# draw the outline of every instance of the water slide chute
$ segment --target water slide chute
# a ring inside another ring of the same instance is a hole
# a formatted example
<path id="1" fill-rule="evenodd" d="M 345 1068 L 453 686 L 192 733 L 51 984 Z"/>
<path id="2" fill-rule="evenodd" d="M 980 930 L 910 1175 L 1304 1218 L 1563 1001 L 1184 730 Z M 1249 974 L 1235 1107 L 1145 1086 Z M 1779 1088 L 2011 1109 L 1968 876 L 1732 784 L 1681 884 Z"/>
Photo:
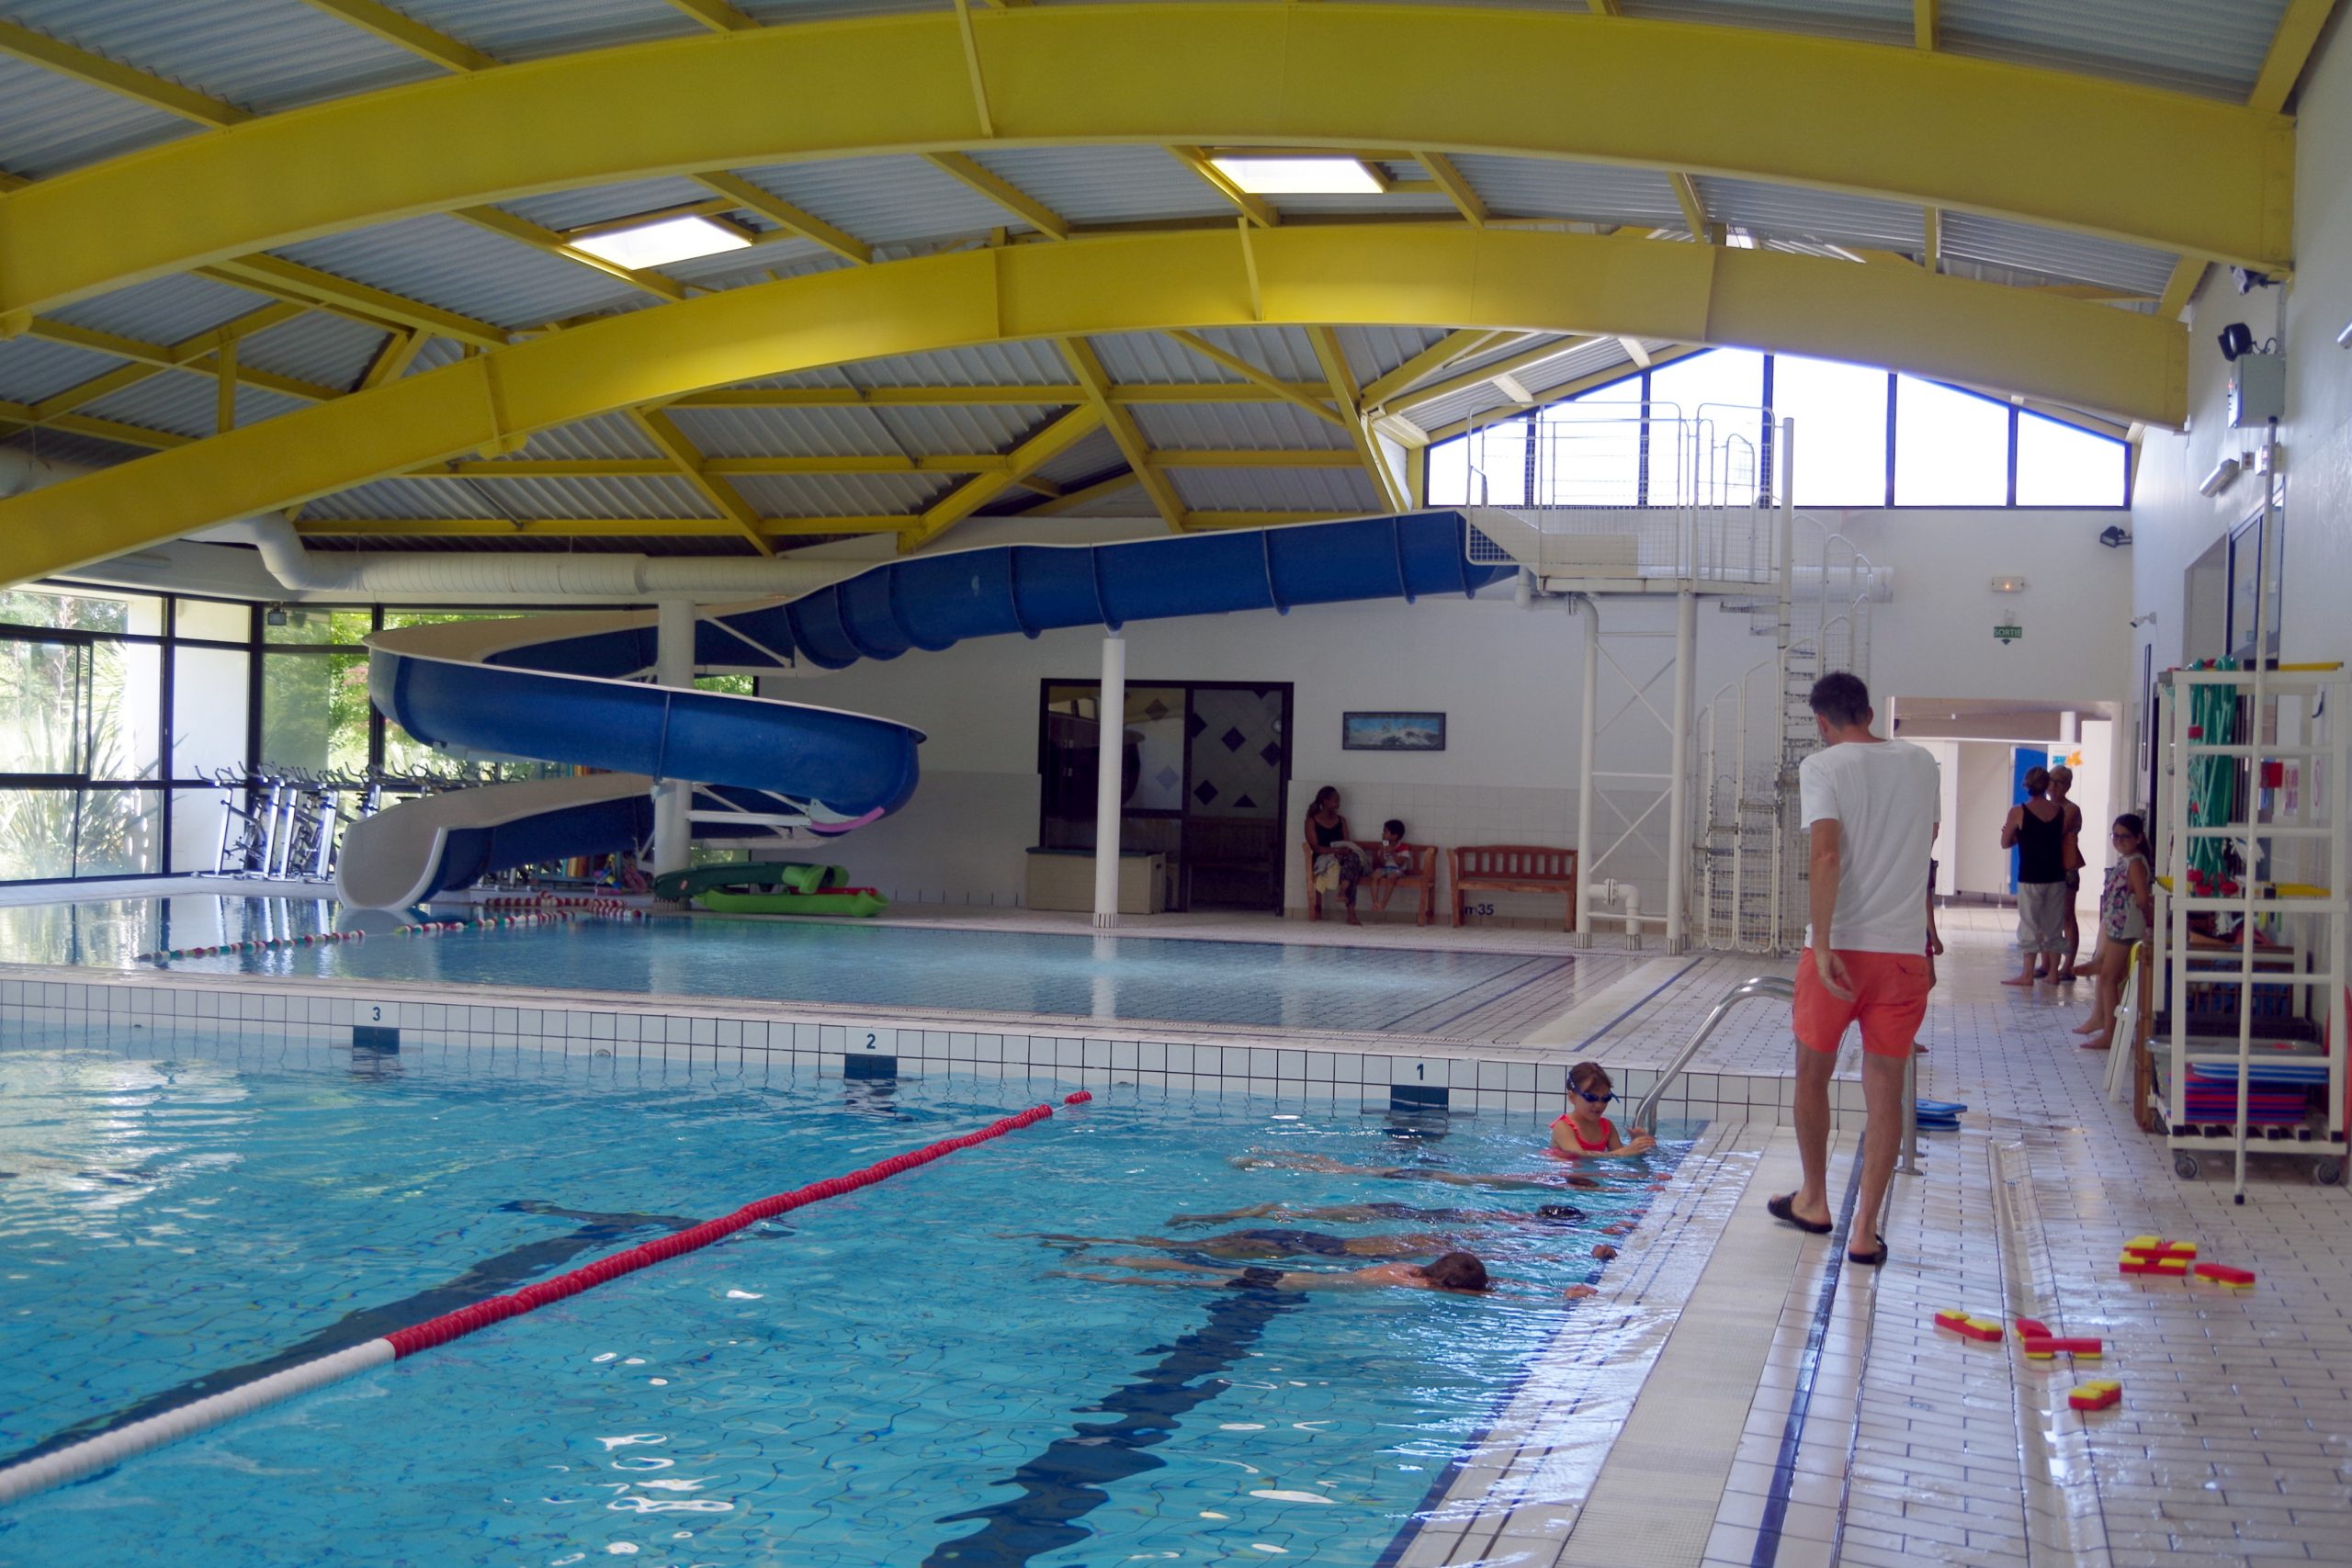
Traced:
<path id="1" fill-rule="evenodd" d="M 656 660 L 657 615 L 650 611 L 431 625 L 371 637 L 368 687 L 379 708 L 422 741 L 465 750 L 610 770 L 600 773 L 444 793 L 398 806 L 347 829 L 339 859 L 338 887 L 347 903 L 389 908 L 462 887 L 495 871 L 560 857 L 635 848 L 650 837 L 654 780 L 695 780 L 696 832 L 714 837 L 802 829 L 821 835 L 849 831 L 900 808 L 917 786 L 919 730 L 895 721 L 817 705 L 643 682 Z M 695 628 L 696 666 L 843 669 L 859 660 L 943 650 L 968 638 L 1223 613 L 1475 592 L 1517 570 L 1469 560 L 1465 513 L 1445 511 L 1081 546 L 1002 546 L 892 560 L 790 598 L 698 610 Z"/>

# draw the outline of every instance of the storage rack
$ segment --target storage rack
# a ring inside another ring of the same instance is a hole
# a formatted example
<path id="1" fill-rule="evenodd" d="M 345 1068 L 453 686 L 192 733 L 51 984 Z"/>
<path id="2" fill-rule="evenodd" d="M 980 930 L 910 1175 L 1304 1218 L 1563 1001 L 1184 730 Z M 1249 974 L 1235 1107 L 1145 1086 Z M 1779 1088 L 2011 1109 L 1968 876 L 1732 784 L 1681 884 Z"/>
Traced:
<path id="1" fill-rule="evenodd" d="M 2344 706 L 2352 691 L 2339 666 L 2276 666 L 2242 670 L 2177 670 L 2164 676 L 2166 787 L 2151 955 L 2165 1004 L 2158 1030 L 2169 1057 L 2154 1092 L 2178 1175 L 2197 1177 L 2204 1156 L 2226 1152 L 2233 1157 L 2235 1201 L 2244 1202 L 2247 1152 L 2312 1156 L 2313 1179 L 2324 1185 L 2342 1180 L 2346 1145 L 2346 987 L 2352 958 L 2347 943 L 2347 825 L 2352 825 L 2352 713 Z M 2254 1128 L 2251 1113 L 2258 1085 L 2283 1079 L 2325 1089 L 2324 1112 Z M 2190 1114 L 2191 1077 L 2210 1087 L 2218 1066 L 2235 1092 L 2225 1120 Z M 2235 918 L 2234 944 L 2190 947 L 2190 918 Z M 2210 794 L 2228 804 L 2221 821 L 2192 823 L 2190 793 L 2201 761 Z M 2231 998 L 2220 1009 L 2192 1010 L 2192 990 Z M 2257 946 L 2257 928 L 2271 928 L 2277 939 Z"/>

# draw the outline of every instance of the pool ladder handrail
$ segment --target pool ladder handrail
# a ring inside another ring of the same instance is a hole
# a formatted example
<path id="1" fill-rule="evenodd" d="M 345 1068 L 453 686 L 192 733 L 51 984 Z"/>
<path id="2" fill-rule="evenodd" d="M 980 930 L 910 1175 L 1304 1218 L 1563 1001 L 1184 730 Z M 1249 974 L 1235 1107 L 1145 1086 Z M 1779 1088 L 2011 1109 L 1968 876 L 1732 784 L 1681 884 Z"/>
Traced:
<path id="1" fill-rule="evenodd" d="M 1714 1006 L 1702 1023 L 1661 1074 L 1657 1083 L 1638 1104 L 1630 1125 L 1655 1130 L 1654 1111 L 1670 1086 L 1734 1007 L 1743 1001 L 1763 997 L 1789 1002 L 1794 996 L 1794 983 L 1790 979 L 1770 976 L 1753 976 L 1728 991 Z"/>

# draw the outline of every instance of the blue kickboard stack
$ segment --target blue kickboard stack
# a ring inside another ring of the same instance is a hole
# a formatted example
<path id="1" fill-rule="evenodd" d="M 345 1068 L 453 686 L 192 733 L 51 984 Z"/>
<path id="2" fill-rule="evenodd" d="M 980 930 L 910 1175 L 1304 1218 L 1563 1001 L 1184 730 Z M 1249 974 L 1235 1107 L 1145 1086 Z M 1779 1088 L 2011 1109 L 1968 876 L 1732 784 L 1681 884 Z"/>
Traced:
<path id="1" fill-rule="evenodd" d="M 1915 1101 L 1916 1122 L 1921 1129 L 1937 1130 L 1957 1130 L 1959 1115 L 1968 1109 L 1965 1103 L 1924 1100 Z"/>

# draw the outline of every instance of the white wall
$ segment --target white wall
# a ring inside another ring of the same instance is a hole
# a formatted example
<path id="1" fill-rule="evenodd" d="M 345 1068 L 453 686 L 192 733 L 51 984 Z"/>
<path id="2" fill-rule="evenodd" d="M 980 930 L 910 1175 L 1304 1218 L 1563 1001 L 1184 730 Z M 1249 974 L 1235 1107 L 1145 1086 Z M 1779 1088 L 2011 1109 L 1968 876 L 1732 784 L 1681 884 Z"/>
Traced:
<path id="1" fill-rule="evenodd" d="M 1126 629 L 1128 682 L 1233 681 L 1293 682 L 1295 731 L 1286 843 L 1316 787 L 1340 786 L 1352 824 L 1368 834 L 1384 817 L 1403 817 L 1414 837 L 1443 845 L 1487 842 L 1573 843 L 1583 626 L 1559 601 L 1518 608 L 1506 583 L 1470 602 L 1455 597 L 1138 624 Z M 2114 513 L 1923 512 L 1849 514 L 1840 525 L 1894 575 L 1894 602 L 1876 606 L 1872 683 L 1879 692 L 2002 697 L 2123 695 L 2123 662 L 2108 620 L 2121 622 L 2129 562 L 2093 542 Z M 854 876 L 907 900 L 1015 903 L 1037 829 L 1036 713 L 1041 680 L 1093 680 L 1100 668 L 1100 632 L 1069 630 L 1030 640 L 1012 637 L 764 686 L 768 694 L 888 716 L 925 728 L 923 786 L 899 816 L 826 846 Z M 1425 709 L 1448 714 L 1448 750 L 1431 754 L 1342 751 L 1339 741 L 1342 711 Z M 1699 704 L 1771 653 L 1770 637 L 1750 636 L 1751 618 L 1701 601 Z M 2053 608 L 2029 617 L 2027 643 L 2003 651 L 1992 643 L 1989 576 L 2024 570 Z M 1638 717 L 1603 732 L 1600 770 L 1666 772 L 1664 730 Z M 1663 862 L 1635 840 L 1604 872 L 1641 884 L 1645 908 L 1663 908 Z M 1670 632 L 1672 600 L 1609 598 L 1602 608 L 1610 626 Z M 1656 637 L 1611 646 L 1642 677 L 1668 654 L 1671 642 Z M 1072 524 L 1074 539 L 1131 536 L 1156 523 Z M 1558 900 L 1499 898 L 1498 914 L 1558 919 Z M 1598 844 L 1617 837 L 1619 821 L 1604 798 L 1594 812 Z M 1603 715 L 1625 702 L 1614 674 L 1603 676 Z M 1304 902 L 1296 864 L 1286 863 L 1291 908 Z M 979 525 L 957 544 L 990 544 L 1001 530 Z M 2057 615 L 2071 573 L 2079 614 Z M 1661 680 L 1648 695 L 1670 712 L 1671 683 Z M 1660 851 L 1666 835 L 1662 811 L 1649 824 Z M 1617 804 L 1636 814 L 1641 805 L 1629 786 Z"/>
<path id="2" fill-rule="evenodd" d="M 2136 668 L 2130 640 L 2132 552 L 2099 546 L 2098 534 L 2126 519 L 2113 511 L 1986 509 L 1969 511 L 1881 511 L 1848 513 L 1837 525 L 1873 563 L 1893 569 L 1895 601 L 1875 608 L 1871 684 L 1882 694 L 2052 700 L 2122 699 L 2130 694 Z M 1996 594 L 1989 586 L 1995 575 L 2024 577 L 2030 587 L 2020 594 Z M 2005 646 L 1991 634 L 2003 622 L 2023 626 L 2022 639 Z"/>
<path id="3" fill-rule="evenodd" d="M 2289 407 L 2278 434 L 2285 450 L 2282 652 L 2292 661 L 2352 658 L 2352 617 L 2345 615 L 2345 596 L 2352 581 L 2352 354 L 2335 346 L 2334 337 L 2352 320 L 2352 42 L 2339 13 L 2293 104 L 2298 122 L 2294 233 L 2298 272 L 2291 288 L 2237 295 L 2224 270 L 2208 276 L 2192 307 L 2188 333 L 2191 423 L 2186 435 L 2152 431 L 2143 445 L 2134 499 L 2134 610 L 2158 617 L 2143 633 L 2160 670 L 2181 660 L 2185 570 L 2211 543 L 2259 505 L 2258 479 L 2244 475 L 2221 498 L 2206 499 L 2195 487 L 2222 457 L 2255 446 L 2254 434 L 2226 428 L 2226 370 L 2215 337 L 2225 323 L 2244 321 L 2258 340 L 2273 335 L 2283 305 Z M 2132 651 L 2135 689 L 2139 655 Z"/>

